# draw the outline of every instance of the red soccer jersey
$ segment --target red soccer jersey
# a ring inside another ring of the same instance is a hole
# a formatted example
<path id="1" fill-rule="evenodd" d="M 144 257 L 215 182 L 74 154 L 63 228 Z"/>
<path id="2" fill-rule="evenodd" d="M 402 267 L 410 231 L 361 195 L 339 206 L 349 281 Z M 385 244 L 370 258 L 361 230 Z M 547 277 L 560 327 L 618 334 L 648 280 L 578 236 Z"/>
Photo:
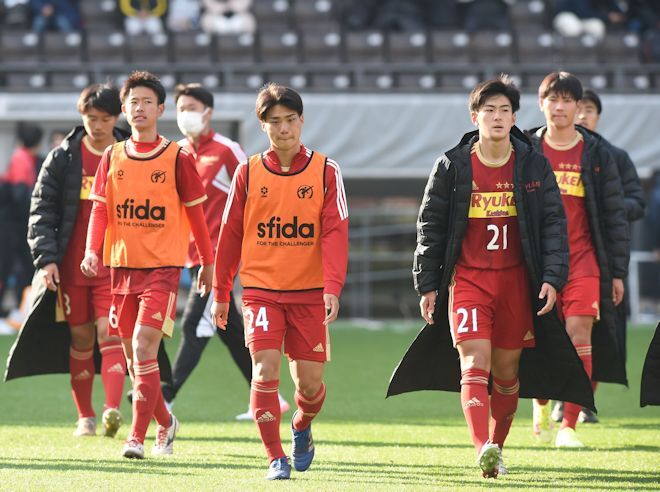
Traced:
<path id="1" fill-rule="evenodd" d="M 481 269 L 503 269 L 521 265 L 524 261 L 522 251 L 517 214 L 513 192 L 513 172 L 515 156 L 512 148 L 507 157 L 498 163 L 490 163 L 482 156 L 477 142 L 470 153 L 473 179 L 467 229 L 461 245 L 461 253 L 457 264 L 465 267 Z"/>
<path id="2" fill-rule="evenodd" d="M 211 131 L 208 135 L 201 136 L 197 146 L 193 146 L 192 142 L 184 138 L 178 143 L 189 152 L 194 159 L 198 173 L 206 190 L 207 198 L 203 205 L 205 218 L 208 227 L 212 245 L 216 246 L 221 224 L 222 213 L 224 209 L 234 173 L 239 163 L 247 159 L 246 155 L 238 143 L 215 132 Z M 191 266 L 201 264 L 194 242 L 191 238 L 188 254 L 187 264 Z"/>
<path id="3" fill-rule="evenodd" d="M 255 288 L 258 296 L 290 303 L 316 303 L 320 301 L 324 292 L 339 296 L 345 280 L 348 255 L 348 211 L 340 168 L 333 160 L 327 159 L 324 177 L 325 193 L 321 216 L 321 236 L 324 289 L 304 292 L 271 292 Z M 240 260 L 243 237 L 243 223 L 248 181 L 247 163 L 242 163 L 237 168 L 223 215 L 217 250 L 213 284 L 214 290 L 214 299 L 219 302 L 229 302 L 229 295 Z M 311 156 L 311 152 L 302 145 L 299 153 L 295 155 L 287 174 L 293 174 L 305 168 Z M 284 174 L 275 150 L 271 149 L 263 154 L 265 165 L 274 173 Z M 245 295 L 250 294 L 246 288 Z"/>
<path id="4" fill-rule="evenodd" d="M 21 146 L 14 151 L 10 158 L 9 165 L 4 175 L 0 176 L 0 182 L 5 182 L 13 184 L 24 184 L 31 188 L 35 185 L 36 179 L 36 164 L 37 160 L 35 156 L 30 153 L 27 148 Z"/>
<path id="5" fill-rule="evenodd" d="M 585 192 L 582 174 L 581 160 L 584 147 L 583 137 L 578 131 L 576 139 L 568 145 L 560 146 L 548 142 L 547 135 L 543 138 L 543 153 L 549 160 L 557 180 L 566 214 L 569 244 L 569 272 L 568 281 L 578 278 L 596 276 L 600 275 L 592 240 L 588 218 L 584 200 Z"/>
<path id="6" fill-rule="evenodd" d="M 98 275 L 91 279 L 82 274 L 80 266 L 85 253 L 85 244 L 88 224 L 93 204 L 89 197 L 94 177 L 103 153 L 95 150 L 87 141 L 87 137 L 83 137 L 80 147 L 82 166 L 82 179 L 80 195 L 80 202 L 71 236 L 61 266 L 61 274 L 67 283 L 73 285 L 96 285 L 101 283 L 108 282 L 109 269 L 103 265 L 99 263 Z"/>
<path id="7" fill-rule="evenodd" d="M 154 289 L 171 290 L 179 285 L 180 269 L 175 267 L 165 268 L 143 269 L 111 268 L 112 288 L 112 294 L 131 294 L 143 292 L 147 287 Z M 182 202 L 187 205 L 198 204 L 205 196 L 204 188 L 197 174 L 192 156 L 183 149 L 178 156 L 176 177 L 178 194 Z M 104 201 L 110 155 L 110 148 L 104 154 L 98 167 L 92 189 L 92 199 Z M 131 138 L 126 146 L 126 150 L 132 157 L 139 158 L 143 157 L 153 150 L 160 144 L 162 137 L 153 142 L 135 142 Z"/>

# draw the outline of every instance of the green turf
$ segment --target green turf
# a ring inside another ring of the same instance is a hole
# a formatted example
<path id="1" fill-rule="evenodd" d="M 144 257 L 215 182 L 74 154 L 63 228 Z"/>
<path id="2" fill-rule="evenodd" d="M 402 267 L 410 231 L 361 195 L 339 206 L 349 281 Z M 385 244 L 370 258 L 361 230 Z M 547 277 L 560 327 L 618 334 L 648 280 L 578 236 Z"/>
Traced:
<path id="1" fill-rule="evenodd" d="M 462 416 L 457 393 L 425 392 L 383 399 L 390 373 L 414 334 L 414 330 L 388 327 L 378 331 L 359 330 L 339 323 L 332 331 L 333 360 L 327 371 L 328 396 L 323 411 L 314 427 L 318 456 L 308 473 L 295 473 L 290 483 L 268 483 L 263 480 L 267 463 L 254 424 L 234 422 L 234 415 L 246 410 L 249 390 L 218 339 L 210 343 L 200 365 L 176 400 L 175 411 L 183 425 L 172 457 L 150 458 L 138 463 L 120 458 L 121 439 L 91 438 L 76 439 L 71 436 L 75 417 L 66 375 L 42 376 L 0 383 L 0 490 L 196 490 L 429 490 L 443 488 L 462 490 L 489 486 L 501 489 L 660 490 L 660 407 L 639 408 L 639 383 L 641 367 L 652 333 L 650 327 L 629 331 L 629 389 L 612 385 L 600 385 L 596 398 L 602 422 L 594 426 L 579 426 L 579 435 L 591 448 L 584 450 L 558 450 L 537 445 L 531 435 L 531 403 L 523 399 L 504 453 L 510 474 L 495 481 L 482 479 L 474 464 L 474 454 Z M 96 409 L 102 408 L 101 384 L 97 377 L 95 397 Z M 12 339 L 0 336 L 0 353 L 7 354 Z M 282 384 L 285 396 L 291 399 L 292 386 L 285 376 Z M 282 427 L 285 449 L 289 449 L 289 431 L 286 422 Z M 173 355 L 178 340 L 169 341 L 168 350 Z M 153 441 L 153 423 L 147 438 L 148 447 Z M 130 408 L 125 403 L 121 409 L 130 418 Z M 124 438 L 127 428 L 121 428 L 119 436 Z"/>

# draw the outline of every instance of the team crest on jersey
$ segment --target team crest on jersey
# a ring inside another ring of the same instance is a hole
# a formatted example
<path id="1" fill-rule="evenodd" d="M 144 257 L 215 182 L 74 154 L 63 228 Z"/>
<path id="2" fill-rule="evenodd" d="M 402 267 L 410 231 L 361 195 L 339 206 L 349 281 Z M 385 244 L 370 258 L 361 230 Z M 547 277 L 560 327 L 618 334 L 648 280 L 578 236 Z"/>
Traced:
<path id="1" fill-rule="evenodd" d="M 269 197 L 268 196 L 268 189 L 266 186 L 262 186 L 260 190 L 261 196 L 263 198 Z"/>
<path id="2" fill-rule="evenodd" d="M 313 186 L 311 185 L 301 185 L 297 190 L 297 194 L 298 198 L 303 199 L 311 199 L 313 196 Z"/>

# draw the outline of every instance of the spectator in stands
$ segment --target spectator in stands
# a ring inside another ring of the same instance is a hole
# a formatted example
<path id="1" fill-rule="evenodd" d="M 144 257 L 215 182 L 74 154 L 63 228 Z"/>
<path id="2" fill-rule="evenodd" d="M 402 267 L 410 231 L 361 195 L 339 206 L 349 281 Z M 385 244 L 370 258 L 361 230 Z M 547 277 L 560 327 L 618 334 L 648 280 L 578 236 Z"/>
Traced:
<path id="1" fill-rule="evenodd" d="M 168 5 L 167 0 L 119 0 L 120 11 L 125 16 L 125 26 L 126 32 L 130 35 L 138 35 L 144 33 L 152 35 L 163 33 L 163 26 L 162 19 L 166 13 Z"/>
<path id="2" fill-rule="evenodd" d="M 170 0 L 167 18 L 167 26 L 170 31 L 177 32 L 184 32 L 194 30 L 199 28 L 201 7 L 199 0 Z"/>
<path id="3" fill-rule="evenodd" d="M 256 21 L 250 9 L 252 4 L 252 0 L 203 0 L 204 14 L 202 15 L 201 22 L 202 29 L 209 34 L 231 34 L 254 33 L 256 29 Z"/>
<path id="4" fill-rule="evenodd" d="M 0 223 L 3 229 L 3 239 L 0 243 L 0 305 L 4 296 L 7 281 L 11 275 L 15 277 L 16 298 L 20 301 L 24 288 L 30 285 L 31 279 L 34 272 L 30 253 L 27 242 L 27 226 L 31 193 L 35 183 L 40 160 L 38 153 L 43 133 L 41 127 L 31 124 L 19 123 L 17 129 L 18 146 L 11 156 L 8 168 L 0 178 Z"/>
<path id="5" fill-rule="evenodd" d="M 627 18 L 615 0 L 560 0 L 556 3 L 555 14 L 553 21 L 554 29 L 563 36 L 574 37 L 586 34 L 593 36 L 599 42 L 604 36 L 608 25 L 623 25 Z"/>
<path id="6" fill-rule="evenodd" d="M 516 0 L 458 0 L 464 10 L 463 19 L 463 26 L 466 31 L 471 32 L 475 32 L 485 30 L 491 30 L 508 31 L 511 29 L 508 10 L 510 5 Z"/>
<path id="7" fill-rule="evenodd" d="M 50 29 L 62 32 L 72 32 L 78 30 L 80 26 L 80 13 L 78 9 L 77 3 L 72 0 L 30 0 L 29 3 L 33 13 L 33 22 L 32 26 L 33 30 L 40 33 Z"/>
<path id="8" fill-rule="evenodd" d="M 656 62 L 660 61 L 660 2 L 656 0 L 629 0 L 628 5 L 629 29 L 642 37 L 642 52 L 643 60 L 647 62 Z"/>

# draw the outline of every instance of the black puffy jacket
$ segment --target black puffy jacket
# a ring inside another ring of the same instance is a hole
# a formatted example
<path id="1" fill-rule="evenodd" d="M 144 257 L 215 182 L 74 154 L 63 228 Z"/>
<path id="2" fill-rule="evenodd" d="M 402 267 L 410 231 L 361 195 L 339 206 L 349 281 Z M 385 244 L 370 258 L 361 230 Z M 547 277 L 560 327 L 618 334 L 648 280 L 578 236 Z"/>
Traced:
<path id="1" fill-rule="evenodd" d="M 39 269 L 50 263 L 61 263 L 73 230 L 80 201 L 80 193 L 82 182 L 82 166 L 80 146 L 86 133 L 83 126 L 78 126 L 67 135 L 60 146 L 51 151 L 42 165 L 32 196 L 28 226 L 28 242 L 32 254 L 34 266 Z M 118 141 L 127 139 L 131 134 L 115 127 L 114 136 Z"/>
<path id="2" fill-rule="evenodd" d="M 387 396 L 411 391 L 431 389 L 460 392 L 460 370 L 458 354 L 451 340 L 447 306 L 450 277 L 460 253 L 461 245 L 467 227 L 472 183 L 471 149 L 478 136 L 476 131 L 465 135 L 459 144 L 436 161 L 427 185 L 417 221 L 418 238 L 413 270 L 415 287 L 420 294 L 434 290 L 438 291 L 433 325 L 426 325 L 413 342 L 392 375 Z M 566 283 L 568 272 L 568 252 L 566 219 L 555 177 L 547 160 L 533 149 L 527 137 L 514 127 L 511 133 L 511 141 L 515 151 L 514 190 L 522 247 L 529 275 L 533 312 L 537 311 L 545 304 L 538 297 L 542 282 L 548 282 L 559 290 Z M 554 311 L 542 316 L 534 315 L 529 321 L 535 328 L 536 347 L 522 350 L 519 373 L 521 397 L 562 399 L 593 407 L 593 397 L 588 377 L 562 324 Z"/>
<path id="3" fill-rule="evenodd" d="M 585 205 L 588 217 L 592 239 L 600 271 L 600 320 L 594 327 L 592 332 L 593 360 L 593 379 L 597 381 L 627 384 L 624 347 L 618 340 L 615 309 L 612 298 L 612 278 L 624 279 L 627 275 L 630 252 L 629 225 L 627 218 L 622 186 L 617 167 L 604 139 L 597 134 L 577 125 L 575 129 L 582 134 L 584 141 L 584 148 L 581 161 L 581 175 L 585 191 Z M 533 145 L 541 154 L 543 151 L 542 140 L 547 127 L 530 130 L 529 135 Z"/>
<path id="4" fill-rule="evenodd" d="M 608 140 L 602 140 L 616 163 L 618 172 L 621 180 L 624 197 L 624 202 L 627 220 L 631 222 L 641 219 L 644 215 L 646 206 L 641 183 L 634 164 L 626 151 L 613 145 Z"/>

